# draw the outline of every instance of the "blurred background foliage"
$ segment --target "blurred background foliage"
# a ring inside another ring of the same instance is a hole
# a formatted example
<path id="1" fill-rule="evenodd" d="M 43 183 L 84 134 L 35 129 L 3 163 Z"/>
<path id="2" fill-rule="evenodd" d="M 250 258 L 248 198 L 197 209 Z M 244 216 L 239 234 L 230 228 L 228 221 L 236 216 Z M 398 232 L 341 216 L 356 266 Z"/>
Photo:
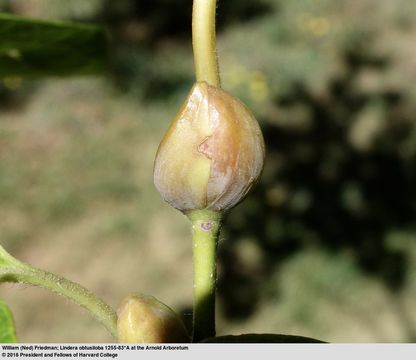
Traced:
<path id="1" fill-rule="evenodd" d="M 416 196 L 415 192 L 416 174 L 416 2 L 405 0 L 305 0 L 293 1 L 271 0 L 251 1 L 219 0 L 218 41 L 223 87 L 241 98 L 254 111 L 264 131 L 268 155 L 263 176 L 255 191 L 226 217 L 219 247 L 219 290 L 218 333 L 268 332 L 304 335 L 334 342 L 389 341 L 416 341 Z M 61 274 L 90 287 L 116 307 L 128 292 L 150 293 L 173 307 L 187 320 L 191 319 L 192 271 L 190 243 L 187 220 L 163 203 L 152 184 L 152 164 L 157 145 L 194 78 L 190 36 L 191 1 L 77 0 L 0 0 L 0 11 L 37 18 L 60 19 L 104 25 L 109 37 L 109 71 L 100 76 L 29 80 L 14 75 L 0 78 L 0 240 L 9 251 L 32 264 Z M 104 331 L 79 309 L 38 289 L 2 284 L 0 294 L 9 303 L 16 316 L 18 334 L 23 341 L 109 341 Z"/>

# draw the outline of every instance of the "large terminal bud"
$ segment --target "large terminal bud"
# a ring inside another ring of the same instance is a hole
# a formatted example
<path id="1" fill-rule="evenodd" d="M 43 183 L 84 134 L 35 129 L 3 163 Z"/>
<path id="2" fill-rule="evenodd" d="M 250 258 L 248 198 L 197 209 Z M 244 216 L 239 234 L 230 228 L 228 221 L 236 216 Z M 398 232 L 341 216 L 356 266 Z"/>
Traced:
<path id="1" fill-rule="evenodd" d="M 242 200 L 259 178 L 263 167 L 265 152 L 264 140 L 258 123 L 249 109 L 235 97 L 220 88 L 212 86 L 205 82 L 197 82 L 192 88 L 161 142 L 157 152 L 154 167 L 154 182 L 156 187 L 166 201 L 174 207 L 186 213 L 196 210 L 208 210 L 220 212 L 230 209 Z"/>

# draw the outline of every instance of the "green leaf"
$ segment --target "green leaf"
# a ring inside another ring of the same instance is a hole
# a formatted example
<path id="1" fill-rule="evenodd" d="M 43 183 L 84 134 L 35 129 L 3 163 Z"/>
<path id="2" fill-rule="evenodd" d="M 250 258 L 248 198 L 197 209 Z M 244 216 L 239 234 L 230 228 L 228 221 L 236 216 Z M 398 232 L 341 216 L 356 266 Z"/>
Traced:
<path id="1" fill-rule="evenodd" d="M 300 336 L 293 335 L 275 334 L 244 334 L 240 335 L 228 335 L 215 337 L 206 339 L 201 342 L 208 343 L 325 343 L 323 341 L 311 338 Z"/>
<path id="2" fill-rule="evenodd" d="M 4 301 L 0 299 L 0 343 L 16 343 L 17 341 L 12 313 L 7 305 Z"/>
<path id="3" fill-rule="evenodd" d="M 50 21 L 20 17 L 8 14 L 0 13 L 0 77 L 32 77 L 93 74 L 101 73 L 106 69 L 107 57 L 105 32 L 100 26 L 77 24 L 59 21 Z"/>

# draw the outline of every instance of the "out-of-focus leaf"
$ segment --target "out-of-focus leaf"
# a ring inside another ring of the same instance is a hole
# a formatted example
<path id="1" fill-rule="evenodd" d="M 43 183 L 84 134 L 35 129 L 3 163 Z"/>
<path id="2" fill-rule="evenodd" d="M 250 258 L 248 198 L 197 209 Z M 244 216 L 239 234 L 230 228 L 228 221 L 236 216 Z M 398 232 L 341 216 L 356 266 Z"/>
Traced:
<path id="1" fill-rule="evenodd" d="M 0 299 L 0 343 L 13 343 L 17 342 L 14 325 L 13 317 L 11 312 L 9 308 L 5 302 Z"/>
<path id="2" fill-rule="evenodd" d="M 8 14 L 0 13 L 0 77 L 23 77 L 56 76 L 84 74 L 96 74 L 105 71 L 107 59 L 105 31 L 101 27 L 93 25 L 76 24 L 59 21 L 49 21 L 25 18 Z"/>
<path id="3" fill-rule="evenodd" d="M 243 334 L 241 335 L 227 335 L 205 339 L 201 342 L 208 343 L 325 343 L 323 341 L 311 338 L 300 336 L 293 335 L 275 334 Z"/>

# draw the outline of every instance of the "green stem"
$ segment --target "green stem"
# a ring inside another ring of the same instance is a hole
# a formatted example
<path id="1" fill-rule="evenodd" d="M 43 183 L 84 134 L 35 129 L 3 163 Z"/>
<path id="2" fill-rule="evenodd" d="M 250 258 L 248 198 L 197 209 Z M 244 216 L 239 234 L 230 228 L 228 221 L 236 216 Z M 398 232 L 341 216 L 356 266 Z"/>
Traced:
<path id="1" fill-rule="evenodd" d="M 220 79 L 216 49 L 215 16 L 216 14 L 216 0 L 194 0 L 193 4 L 192 25 L 192 39 L 194 56 L 196 79 L 198 81 L 205 81 L 211 85 L 220 87 Z"/>
<path id="2" fill-rule="evenodd" d="M 63 296 L 86 309 L 100 322 L 104 325 L 107 330 L 117 339 L 117 316 L 114 310 L 107 304 L 93 293 L 87 289 L 78 284 L 49 272 L 44 271 L 30 266 L 17 260 L 9 254 L 0 245 L 0 282 L 6 282 L 23 283 L 42 287 Z"/>
<path id="3" fill-rule="evenodd" d="M 194 270 L 194 300 L 193 323 L 193 342 L 198 342 L 206 338 L 215 336 L 215 302 L 216 280 L 216 257 L 217 243 L 221 222 L 221 214 L 210 210 L 197 210 L 187 214 L 192 223 L 193 256 Z"/>

